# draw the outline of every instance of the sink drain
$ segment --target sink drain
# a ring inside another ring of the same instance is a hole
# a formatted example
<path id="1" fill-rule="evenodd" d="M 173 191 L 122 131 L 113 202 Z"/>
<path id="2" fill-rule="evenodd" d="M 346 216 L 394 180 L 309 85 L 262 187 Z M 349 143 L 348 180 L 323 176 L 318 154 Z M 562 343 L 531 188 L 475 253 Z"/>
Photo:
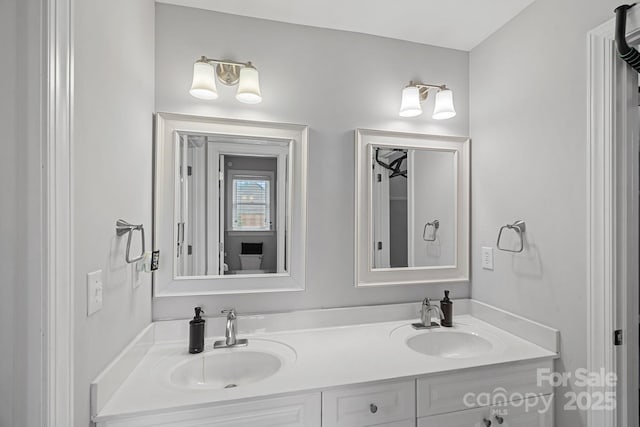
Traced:
<path id="1" fill-rule="evenodd" d="M 235 384 L 229 384 L 224 387 L 226 389 L 230 388 L 234 388 L 238 386 Z"/>

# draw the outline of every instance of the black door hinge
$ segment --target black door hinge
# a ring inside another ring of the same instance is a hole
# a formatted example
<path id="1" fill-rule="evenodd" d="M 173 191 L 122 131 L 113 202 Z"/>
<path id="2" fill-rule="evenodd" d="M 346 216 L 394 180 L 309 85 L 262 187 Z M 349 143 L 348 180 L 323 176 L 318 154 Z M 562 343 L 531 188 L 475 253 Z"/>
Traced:
<path id="1" fill-rule="evenodd" d="M 159 261 L 160 251 L 158 250 L 152 252 L 151 265 L 151 271 L 155 271 L 158 270 L 159 266 Z"/>
<path id="2" fill-rule="evenodd" d="M 378 243 L 377 241 L 377 248 L 378 250 L 382 250 L 383 246 L 383 244 L 380 240 Z"/>
<path id="3" fill-rule="evenodd" d="M 623 345 L 623 331 L 621 330 L 618 330 L 614 331 L 614 344 L 615 346 L 619 346 Z"/>
<path id="4" fill-rule="evenodd" d="M 381 182 L 382 180 L 382 176 L 381 174 L 377 174 L 377 182 Z"/>
<path id="5" fill-rule="evenodd" d="M 187 255 L 192 255 L 193 249 L 192 245 L 188 245 L 187 248 Z"/>

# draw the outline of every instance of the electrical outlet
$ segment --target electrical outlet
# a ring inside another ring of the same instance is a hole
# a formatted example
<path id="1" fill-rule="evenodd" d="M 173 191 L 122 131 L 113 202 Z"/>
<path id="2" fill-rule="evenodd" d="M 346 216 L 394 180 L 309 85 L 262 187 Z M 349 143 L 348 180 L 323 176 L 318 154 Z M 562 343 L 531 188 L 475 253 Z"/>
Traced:
<path id="1" fill-rule="evenodd" d="M 483 269 L 492 270 L 494 269 L 493 252 L 493 248 L 489 247 L 482 247 L 482 267 Z"/>
<path id="2" fill-rule="evenodd" d="M 87 274 L 87 316 L 90 316 L 96 312 L 101 310 L 103 302 L 103 291 L 102 274 L 102 270 L 98 270 Z"/>

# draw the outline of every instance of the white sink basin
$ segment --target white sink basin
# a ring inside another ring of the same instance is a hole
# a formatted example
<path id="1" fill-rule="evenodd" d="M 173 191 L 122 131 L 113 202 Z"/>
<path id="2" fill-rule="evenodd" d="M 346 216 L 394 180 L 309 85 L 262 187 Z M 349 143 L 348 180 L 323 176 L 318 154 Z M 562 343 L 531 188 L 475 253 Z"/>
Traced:
<path id="1" fill-rule="evenodd" d="M 414 351 L 427 355 L 444 358 L 468 358 L 480 356 L 489 352 L 493 349 L 493 345 L 487 339 L 483 338 L 476 334 L 467 332 L 440 330 L 429 331 L 410 337 L 407 341 L 407 345 Z"/>
<path id="2" fill-rule="evenodd" d="M 209 350 L 197 355 L 182 356 L 180 362 L 172 367 L 167 366 L 168 370 L 168 381 L 172 384 L 177 386 L 195 389 L 227 389 L 246 386 L 266 379 L 278 373 L 288 363 L 296 360 L 295 351 L 289 347 L 275 342 L 256 340 L 250 340 L 248 347 Z"/>

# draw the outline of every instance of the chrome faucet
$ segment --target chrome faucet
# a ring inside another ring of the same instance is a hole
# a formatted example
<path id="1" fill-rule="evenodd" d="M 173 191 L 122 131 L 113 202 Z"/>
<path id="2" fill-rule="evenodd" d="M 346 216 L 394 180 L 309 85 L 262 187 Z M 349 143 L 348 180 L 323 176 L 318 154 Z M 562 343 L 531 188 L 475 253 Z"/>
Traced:
<path id="1" fill-rule="evenodd" d="M 214 344 L 214 349 L 244 346 L 248 345 L 248 339 L 236 339 L 237 325 L 237 316 L 234 308 L 231 309 L 221 311 L 222 314 L 227 314 L 225 336 L 225 340 L 217 341 Z"/>
<path id="2" fill-rule="evenodd" d="M 437 305 L 432 305 L 430 300 L 428 297 L 423 300 L 421 310 L 421 323 L 413 323 L 412 326 L 415 329 L 427 329 L 441 327 L 437 322 L 432 322 L 431 320 L 432 316 L 430 312 L 435 311 L 440 319 L 441 320 L 445 319 L 440 309 Z"/>

